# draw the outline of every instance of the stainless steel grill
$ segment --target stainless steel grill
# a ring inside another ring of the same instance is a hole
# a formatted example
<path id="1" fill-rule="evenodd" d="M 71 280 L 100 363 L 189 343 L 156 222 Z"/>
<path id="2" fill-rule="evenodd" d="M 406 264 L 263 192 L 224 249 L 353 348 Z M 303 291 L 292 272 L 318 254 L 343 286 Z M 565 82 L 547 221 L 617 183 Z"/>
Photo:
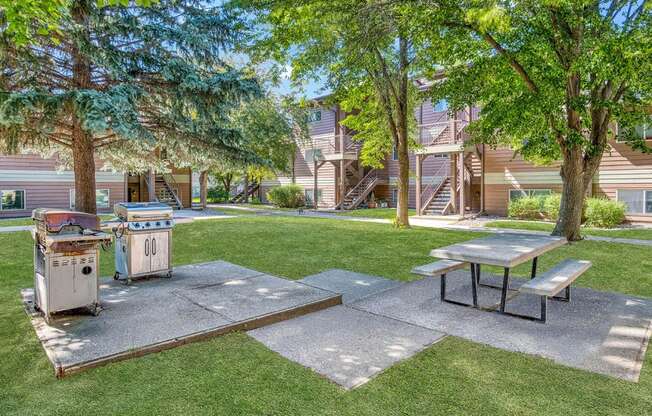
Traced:
<path id="1" fill-rule="evenodd" d="M 172 273 L 171 251 L 172 247 L 171 232 L 174 225 L 172 208 L 164 204 L 155 202 L 147 203 L 119 203 L 114 206 L 114 212 L 120 220 L 119 226 L 113 229 L 116 238 L 115 245 L 115 271 L 114 279 L 123 280 L 128 284 L 136 277 L 163 274 L 167 277 L 171 277 Z"/>
<path id="2" fill-rule="evenodd" d="M 99 245 L 111 244 L 111 235 L 100 231 L 100 219 L 95 215 L 71 211 L 40 208 L 33 211 L 32 216 L 36 228 L 32 231 L 34 242 L 34 267 L 35 307 L 44 314 L 46 321 L 50 321 L 51 315 L 57 312 L 85 307 L 95 314 L 99 312 L 98 287 Z"/>

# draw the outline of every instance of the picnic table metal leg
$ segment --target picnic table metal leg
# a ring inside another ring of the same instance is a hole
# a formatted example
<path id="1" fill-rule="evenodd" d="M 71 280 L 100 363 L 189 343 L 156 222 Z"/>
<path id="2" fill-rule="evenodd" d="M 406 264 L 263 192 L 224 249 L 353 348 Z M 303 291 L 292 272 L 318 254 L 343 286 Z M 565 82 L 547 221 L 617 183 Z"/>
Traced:
<path id="1" fill-rule="evenodd" d="M 476 265 L 476 280 L 478 285 L 480 284 L 481 266 L 479 263 L 477 264 Z"/>
<path id="2" fill-rule="evenodd" d="M 477 278 L 476 273 L 477 269 L 475 264 L 471 263 L 471 272 L 472 284 L 472 288 L 473 306 L 477 308 L 478 306 L 477 282 Z"/>
<path id="3" fill-rule="evenodd" d="M 441 277 L 440 282 L 440 297 L 441 301 L 445 301 L 446 287 L 446 274 L 443 274 L 439 277 Z"/>
<path id="4" fill-rule="evenodd" d="M 505 308 L 507 295 L 508 290 L 510 273 L 510 269 L 506 267 L 504 270 L 503 284 L 501 294 L 500 312 L 503 313 L 505 312 Z"/>
<path id="5" fill-rule="evenodd" d="M 537 267 L 538 257 L 534 257 L 534 258 L 532 261 L 531 275 L 531 279 L 534 279 L 536 276 L 537 271 Z"/>

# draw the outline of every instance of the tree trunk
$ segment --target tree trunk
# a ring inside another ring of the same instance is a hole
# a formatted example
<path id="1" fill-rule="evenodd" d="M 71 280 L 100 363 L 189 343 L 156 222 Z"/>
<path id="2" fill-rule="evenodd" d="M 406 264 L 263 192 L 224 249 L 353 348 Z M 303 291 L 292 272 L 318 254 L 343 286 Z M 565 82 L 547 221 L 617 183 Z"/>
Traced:
<path id="1" fill-rule="evenodd" d="M 559 217 L 558 221 L 552 234 L 558 236 L 563 236 L 569 241 L 576 241 L 581 239 L 580 227 L 581 227 L 584 202 L 587 186 L 583 169 L 583 161 L 582 152 L 578 145 L 572 149 L 568 149 L 565 153 L 563 163 L 560 174 L 562 178 L 563 186 Z"/>
<path id="2" fill-rule="evenodd" d="M 244 200 L 243 198 L 244 203 L 248 203 L 249 201 L 249 195 L 248 191 L 249 185 L 249 177 L 247 172 L 245 170 L 244 179 Z"/>
<path id="3" fill-rule="evenodd" d="M 208 178 L 208 172 L 205 170 L 200 172 L 199 180 L 200 188 L 200 206 L 201 204 L 202 209 L 206 209 L 207 205 Z"/>
<path id="4" fill-rule="evenodd" d="M 75 113 L 76 109 L 72 108 L 72 149 L 75 179 L 75 210 L 95 214 L 97 213 L 96 204 L 95 168 L 93 138 L 91 134 L 82 128 L 81 122 Z M 79 90 L 92 88 L 90 61 L 79 50 L 73 42 L 72 59 L 72 75 L 74 87 Z M 76 23 L 85 26 L 87 18 L 86 4 L 82 2 L 75 2 L 71 12 Z"/>
<path id="5" fill-rule="evenodd" d="M 95 214 L 97 213 L 96 204 L 95 162 L 93 157 L 94 153 L 92 137 L 80 127 L 80 123 L 75 116 L 73 123 L 72 142 L 72 151 L 74 167 L 75 195 L 75 209 L 78 211 Z"/>
<path id="6" fill-rule="evenodd" d="M 397 147 L 399 167 L 398 190 L 398 199 L 396 219 L 396 225 L 399 227 L 409 227 L 408 202 L 409 204 L 409 165 L 408 142 L 408 85 L 409 81 L 407 72 L 408 62 L 407 50 L 408 48 L 407 40 L 403 35 L 399 39 L 399 62 L 400 68 L 397 109 L 398 108 L 397 114 L 398 118 L 397 123 Z"/>

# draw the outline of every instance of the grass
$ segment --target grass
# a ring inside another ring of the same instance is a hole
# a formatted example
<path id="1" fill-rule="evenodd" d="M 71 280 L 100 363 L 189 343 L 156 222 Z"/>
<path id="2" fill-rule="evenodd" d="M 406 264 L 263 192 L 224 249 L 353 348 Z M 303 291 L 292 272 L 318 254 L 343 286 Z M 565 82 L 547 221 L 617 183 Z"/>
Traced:
<path id="1" fill-rule="evenodd" d="M 396 216 L 396 208 L 376 208 L 372 209 L 358 209 L 347 211 L 337 212 L 337 215 L 346 216 L 367 218 L 382 219 L 386 219 L 393 220 Z M 409 216 L 413 216 L 417 212 L 413 209 L 408 209 Z"/>
<path id="2" fill-rule="evenodd" d="M 582 231 L 583 235 L 597 236 L 617 238 L 652 240 L 652 228 L 628 228 L 606 229 L 589 228 L 583 227 Z M 485 227 L 516 229 L 550 232 L 554 229 L 554 224 L 549 222 L 537 221 L 499 220 L 486 223 Z"/>
<path id="3" fill-rule="evenodd" d="M 0 227 L 17 226 L 24 226 L 33 225 L 33 220 L 29 217 L 19 217 L 21 218 L 0 219 Z M 112 214 L 99 214 L 102 221 L 110 220 L 116 217 Z"/>
<path id="4" fill-rule="evenodd" d="M 558 365 L 546 359 L 509 352 L 451 337 L 388 369 L 363 387 L 347 392 L 309 370 L 281 357 L 242 332 L 91 370 L 57 381 L 50 365 L 21 306 L 18 291 L 32 284 L 31 239 L 27 232 L 0 234 L 0 361 L 0 415 L 73 415 L 89 413 L 124 415 L 182 414 L 187 415 L 410 415 L 443 414 L 548 415 L 601 415 L 648 414 L 652 405 L 652 355 L 648 352 L 640 382 L 635 384 Z M 222 259 L 292 279 L 336 267 L 403 280 L 413 279 L 408 269 L 429 260 L 427 253 L 431 248 L 481 236 L 477 233 L 417 228 L 399 231 L 386 224 L 360 223 L 325 219 L 257 216 L 244 216 L 239 218 L 201 221 L 174 227 L 174 263 L 180 264 Z M 567 255 L 594 261 L 594 267 L 579 281 L 594 288 L 652 297 L 652 265 L 648 248 L 631 245 L 584 241 L 555 251 L 541 257 L 541 271 Z M 101 253 L 102 274 L 112 275 L 112 253 Z M 516 272 L 527 274 L 527 265 Z M 623 257 L 637 261 L 622 262 Z"/>

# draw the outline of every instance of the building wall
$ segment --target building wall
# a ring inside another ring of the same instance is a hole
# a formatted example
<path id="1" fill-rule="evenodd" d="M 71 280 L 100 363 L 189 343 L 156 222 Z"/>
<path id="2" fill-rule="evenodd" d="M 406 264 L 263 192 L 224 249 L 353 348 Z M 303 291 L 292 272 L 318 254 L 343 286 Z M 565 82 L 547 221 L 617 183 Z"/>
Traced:
<path id="1" fill-rule="evenodd" d="M 21 190 L 25 192 L 25 209 L 17 210 L 0 210 L 0 218 L 22 217 L 31 215 L 33 209 L 40 207 L 71 209 L 71 192 L 74 188 L 74 172 L 67 170 L 59 170 L 59 162 L 56 157 L 46 158 L 32 154 L 21 154 L 19 155 L 0 155 L 0 190 Z M 127 200 L 125 174 L 120 172 L 101 171 L 102 163 L 99 159 L 95 161 L 98 168 L 96 175 L 96 189 L 109 191 L 109 207 L 98 207 L 98 213 L 111 213 L 115 203 Z M 189 168 L 173 168 L 172 173 L 177 184 L 178 193 L 184 207 L 192 207 L 192 193 L 191 172 Z M 147 188 L 143 181 L 139 200 L 148 201 Z M 139 181 L 138 177 L 131 177 L 131 180 Z"/>
<path id="2" fill-rule="evenodd" d="M 70 209 L 71 192 L 74 188 L 74 176 L 72 171 L 57 171 L 58 162 L 56 158 L 43 158 L 37 155 L 26 155 L 0 156 L 0 190 L 25 190 L 25 210 L 0 210 L 0 218 L 29 216 L 32 210 L 39 207 Z M 96 189 L 109 189 L 109 207 L 97 209 L 101 212 L 110 212 L 114 203 L 125 200 L 124 174 L 98 171 L 96 175 Z"/>

